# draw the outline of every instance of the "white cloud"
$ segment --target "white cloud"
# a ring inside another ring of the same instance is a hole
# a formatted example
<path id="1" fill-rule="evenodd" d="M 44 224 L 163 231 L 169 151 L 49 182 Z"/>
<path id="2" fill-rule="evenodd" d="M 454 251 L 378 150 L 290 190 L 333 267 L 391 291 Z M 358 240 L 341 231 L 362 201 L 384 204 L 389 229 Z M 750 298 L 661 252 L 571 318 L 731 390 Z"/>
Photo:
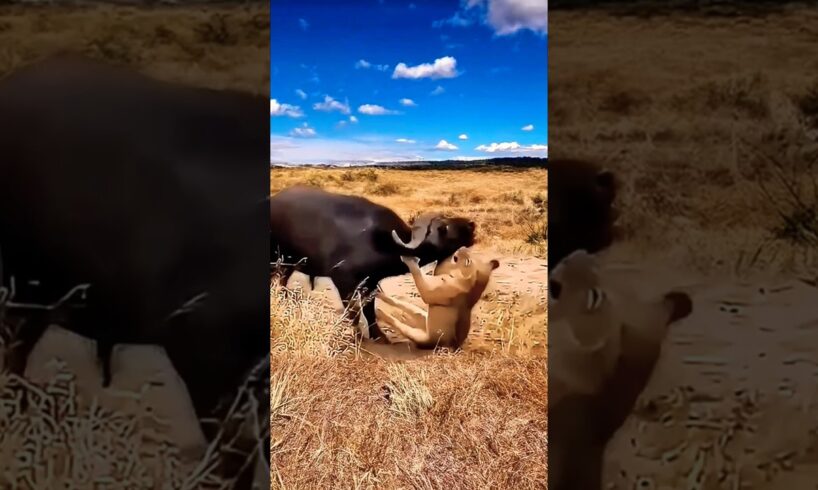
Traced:
<path id="1" fill-rule="evenodd" d="M 304 138 L 271 135 L 270 148 L 270 162 L 294 164 L 314 163 L 341 163 L 352 162 L 371 163 L 391 161 L 417 161 L 433 155 L 433 152 L 419 154 L 415 146 L 405 145 L 399 145 L 390 140 L 375 142 L 367 142 L 318 137 Z"/>
<path id="2" fill-rule="evenodd" d="M 359 107 L 357 112 L 368 115 L 383 115 L 398 114 L 398 111 L 389 110 L 381 106 L 372 104 L 364 104 Z"/>
<path id="3" fill-rule="evenodd" d="M 358 123 L 358 118 L 356 116 L 352 115 L 349 118 L 349 122 L 354 124 L 357 123 Z"/>
<path id="4" fill-rule="evenodd" d="M 295 91 L 296 95 L 297 95 L 303 100 L 307 98 L 307 93 L 300 89 L 296 89 Z"/>
<path id="5" fill-rule="evenodd" d="M 309 25 L 309 24 L 305 19 L 301 18 L 299 18 L 298 21 L 299 25 L 301 28 L 301 29 L 306 31 L 308 29 Z"/>
<path id="6" fill-rule="evenodd" d="M 494 143 L 494 142 L 489 145 L 480 145 L 474 149 L 476 150 L 489 153 L 525 153 L 530 154 L 547 153 L 547 145 L 534 144 L 527 146 L 521 145 L 517 142 L 510 142 Z"/>
<path id="7" fill-rule="evenodd" d="M 416 141 L 411 139 L 401 138 L 399 138 L 395 140 L 397 143 L 409 144 L 413 144 L 417 142 Z"/>
<path id="8" fill-rule="evenodd" d="M 430 92 L 430 96 L 431 95 L 435 96 L 443 94 L 445 91 L 445 90 L 442 86 L 438 85 L 434 90 Z"/>
<path id="9" fill-rule="evenodd" d="M 522 131 L 532 131 L 534 130 L 534 126 L 533 124 L 529 124 L 521 128 Z"/>
<path id="10" fill-rule="evenodd" d="M 445 25 L 450 25 L 456 27 L 466 27 L 474 24 L 475 20 L 466 12 L 462 12 L 458 11 L 451 17 L 446 19 L 434 21 L 431 25 L 435 28 L 439 28 Z"/>
<path id="11" fill-rule="evenodd" d="M 459 75 L 456 65 L 457 63 L 456 58 L 449 56 L 436 59 L 433 63 L 424 63 L 413 67 L 409 67 L 404 63 L 400 63 L 396 66 L 392 76 L 393 79 L 404 78 L 411 79 L 432 78 L 430 79 L 449 78 L 453 78 Z"/>
<path id="12" fill-rule="evenodd" d="M 434 148 L 440 150 L 453 151 L 458 149 L 458 147 L 450 143 L 449 143 L 445 140 L 440 140 L 436 146 Z"/>
<path id="13" fill-rule="evenodd" d="M 382 71 L 386 71 L 390 68 L 388 64 L 380 64 L 374 65 L 368 61 L 364 59 L 360 59 L 354 65 L 356 69 L 368 69 L 373 67 L 377 70 Z"/>
<path id="14" fill-rule="evenodd" d="M 458 137 L 459 140 L 468 140 L 468 135 L 464 134 L 460 134 Z"/>
<path id="15" fill-rule="evenodd" d="M 303 113 L 300 107 L 288 104 L 281 104 L 275 99 L 270 99 L 270 116 L 286 116 L 294 118 L 298 118 L 303 117 Z"/>
<path id="16" fill-rule="evenodd" d="M 330 95 L 325 95 L 324 102 L 314 104 L 313 109 L 326 112 L 336 111 L 340 112 L 344 114 L 350 114 L 350 108 L 348 103 L 343 103 L 334 99 Z"/>
<path id="17" fill-rule="evenodd" d="M 402 105 L 408 107 L 415 107 L 418 105 L 411 99 L 407 98 L 403 98 L 398 102 Z"/>
<path id="18" fill-rule="evenodd" d="M 548 2 L 541 0 L 467 0 L 465 6 L 466 10 L 479 6 L 486 15 L 485 21 L 494 29 L 497 35 L 508 35 L 513 34 L 524 28 L 540 34 L 546 34 L 548 22 Z"/>
<path id="19" fill-rule="evenodd" d="M 300 127 L 294 128 L 290 133 L 291 136 L 302 137 L 312 137 L 316 136 L 316 132 L 313 128 L 309 127 L 306 122 Z"/>

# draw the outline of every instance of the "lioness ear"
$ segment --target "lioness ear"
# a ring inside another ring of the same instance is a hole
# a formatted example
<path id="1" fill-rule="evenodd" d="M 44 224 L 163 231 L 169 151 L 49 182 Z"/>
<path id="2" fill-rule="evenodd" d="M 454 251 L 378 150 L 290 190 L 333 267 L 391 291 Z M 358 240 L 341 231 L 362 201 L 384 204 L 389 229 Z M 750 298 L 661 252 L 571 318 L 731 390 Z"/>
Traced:
<path id="1" fill-rule="evenodd" d="M 500 264 L 498 260 L 494 259 L 493 258 L 490 262 L 491 268 L 493 270 L 498 268 Z"/>

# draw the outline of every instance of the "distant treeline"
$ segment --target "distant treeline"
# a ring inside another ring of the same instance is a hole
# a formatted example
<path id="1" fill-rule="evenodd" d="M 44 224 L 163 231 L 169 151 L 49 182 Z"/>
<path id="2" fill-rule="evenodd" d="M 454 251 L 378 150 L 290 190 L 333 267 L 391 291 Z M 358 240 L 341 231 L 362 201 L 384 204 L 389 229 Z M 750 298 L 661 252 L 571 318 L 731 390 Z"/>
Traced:
<path id="1" fill-rule="evenodd" d="M 472 169 L 489 168 L 493 170 L 502 169 L 547 168 L 547 158 L 527 157 L 509 157 L 467 161 L 457 160 L 429 161 L 387 162 L 372 164 L 348 166 L 332 165 L 310 165 L 311 168 L 372 168 L 414 170 L 423 170 Z M 270 168 L 293 168 L 295 165 L 282 165 L 272 164 Z"/>
<path id="2" fill-rule="evenodd" d="M 818 5 L 818 0 L 803 0 L 798 2 L 783 0 L 551 0 L 549 4 L 549 10 L 559 10 L 578 9 L 599 7 L 612 8 L 629 13 L 641 13 L 682 12 L 712 14 L 722 13 L 727 14 L 763 13 L 779 10 L 793 4 L 800 5 Z"/>

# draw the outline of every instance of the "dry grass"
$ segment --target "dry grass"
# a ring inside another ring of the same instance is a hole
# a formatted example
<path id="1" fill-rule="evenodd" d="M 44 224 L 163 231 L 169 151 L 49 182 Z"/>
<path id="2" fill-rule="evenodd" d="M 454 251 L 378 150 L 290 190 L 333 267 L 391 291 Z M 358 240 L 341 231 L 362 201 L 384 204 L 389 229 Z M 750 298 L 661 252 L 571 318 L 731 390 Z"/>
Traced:
<path id="1" fill-rule="evenodd" d="M 308 184 L 331 191 L 360 195 L 391 208 L 407 220 L 423 211 L 432 209 L 451 214 L 468 216 L 477 223 L 480 243 L 477 248 L 488 249 L 502 253 L 524 255 L 546 258 L 547 250 L 544 231 L 546 219 L 544 202 L 547 188 L 547 174 L 545 169 L 530 169 L 513 172 L 462 170 L 425 170 L 421 171 L 372 169 L 317 169 L 313 168 L 289 169 L 271 169 L 271 193 L 296 184 Z"/>
<path id="2" fill-rule="evenodd" d="M 272 420 L 272 477 L 274 488 L 518 488 L 525 489 L 546 488 L 546 417 L 547 389 L 545 359 L 526 360 L 500 355 L 486 357 L 473 355 L 439 356 L 401 365 L 377 359 L 351 361 L 336 357 L 310 356 L 290 352 L 273 356 L 272 370 L 287 375 L 274 379 L 273 391 L 282 392 L 278 406 L 287 407 L 274 412 Z"/>
<path id="3" fill-rule="evenodd" d="M 330 306 L 276 286 L 271 289 L 271 319 L 272 371 L 280 373 L 270 390 L 278 395 L 272 421 L 272 478 L 274 488 L 445 488 L 460 489 L 483 488 L 546 489 L 547 453 L 547 389 L 545 345 L 545 297 L 535 309 L 526 309 L 519 295 L 506 293 L 501 286 L 482 300 L 486 308 L 475 312 L 475 327 L 494 334 L 500 342 L 488 344 L 469 339 L 462 352 L 438 354 L 403 363 L 359 355 L 349 323 L 339 319 L 337 311 Z M 512 173 L 465 171 L 410 171 L 374 169 L 272 169 L 271 192 L 300 182 L 342 192 L 362 195 L 390 207 L 406 218 L 431 208 L 476 219 L 482 249 L 504 254 L 546 254 L 545 243 L 527 242 L 527 226 L 536 221 L 525 209 L 535 209 L 546 188 L 544 169 Z M 502 188 L 496 184 L 499 177 L 506 179 Z M 386 187 L 398 192 L 379 192 Z"/>
<path id="4" fill-rule="evenodd" d="M 612 16 L 599 12 L 554 12 L 549 55 L 552 66 L 549 97 L 552 154 L 592 157 L 609 165 L 623 177 L 625 188 L 621 204 L 627 243 L 612 250 L 616 258 L 654 257 L 660 254 L 679 266 L 713 275 L 742 274 L 763 270 L 774 275 L 818 269 L 818 255 L 815 248 L 818 202 L 813 186 L 818 180 L 818 130 L 814 49 L 818 10 L 802 9 L 766 17 L 708 18 L 673 15 L 645 19 Z M 799 188 L 797 200 L 792 193 L 796 180 L 810 185 Z"/>
<path id="5" fill-rule="evenodd" d="M 214 88 L 228 88 L 266 95 L 269 85 L 268 51 L 269 47 L 269 21 L 267 7 L 260 5 L 215 7 L 146 8 L 107 6 L 85 7 L 62 7 L 0 6 L 0 78 L 27 63 L 66 49 L 82 52 L 93 57 L 137 68 L 161 79 Z M 135 416 L 116 412 L 77 397 L 72 373 L 64 372 L 44 386 L 32 384 L 24 379 L 0 371 L 0 488 L 55 488 L 67 485 L 75 489 L 118 488 L 115 482 L 128 482 L 141 488 L 224 488 L 231 483 L 221 481 L 212 474 L 218 454 L 210 451 L 202 461 L 183 456 L 166 436 L 166 421 L 157 421 L 152 413 Z M 21 411 L 19 404 L 22 397 L 29 400 L 29 411 Z M 5 345 L 0 341 L 0 355 L 4 355 Z"/>
<path id="6" fill-rule="evenodd" d="M 161 79 L 216 88 L 228 88 L 266 95 L 269 89 L 269 21 L 268 7 L 256 4 L 234 6 L 180 7 L 150 8 L 105 6 L 85 7 L 36 7 L 0 6 L 0 77 L 17 67 L 64 49 L 78 50 L 90 56 L 119 64 L 135 67 Z"/>

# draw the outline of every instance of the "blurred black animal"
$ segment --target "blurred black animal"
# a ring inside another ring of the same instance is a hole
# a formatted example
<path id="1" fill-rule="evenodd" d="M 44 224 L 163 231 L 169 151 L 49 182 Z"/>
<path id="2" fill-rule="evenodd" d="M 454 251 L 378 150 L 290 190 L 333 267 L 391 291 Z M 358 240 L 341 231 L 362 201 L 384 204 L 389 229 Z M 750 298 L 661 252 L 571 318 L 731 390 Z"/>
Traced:
<path id="1" fill-rule="evenodd" d="M 596 253 L 610 246 L 616 238 L 616 226 L 617 212 L 613 205 L 618 189 L 617 181 L 613 173 L 590 161 L 571 159 L 549 159 L 548 164 L 548 265 L 550 271 L 564 258 L 576 250 L 585 250 L 590 253 Z"/>
<path id="2" fill-rule="evenodd" d="M 111 382 L 110 354 L 116 343 L 150 343 L 164 346 L 174 366 L 186 384 L 199 417 L 211 416 L 222 398 L 233 394 L 254 365 L 269 355 L 268 246 L 267 230 L 269 161 L 267 100 L 263 97 L 236 92 L 197 88 L 153 79 L 138 73 L 66 53 L 28 65 L 0 80 L 0 253 L 2 284 L 14 293 L 5 309 L 6 321 L 19 324 L 16 347 L 11 350 L 9 368 L 22 375 L 29 353 L 50 322 L 58 321 L 73 331 L 96 340 L 105 386 Z M 15 310 L 14 305 L 52 304 L 78 284 L 88 285 L 83 304 L 26 316 L 26 308 Z"/>
<path id="3" fill-rule="evenodd" d="M 461 217 L 447 217 L 434 213 L 426 213 L 417 217 L 410 227 L 392 210 L 362 197 L 337 194 L 310 187 L 296 186 L 282 190 L 272 197 L 270 203 L 271 259 L 296 266 L 288 271 L 283 279 L 293 270 L 299 270 L 311 277 L 322 276 L 331 278 L 344 301 L 349 302 L 359 285 L 372 293 L 382 279 L 407 273 L 408 269 L 399 257 L 406 255 L 419 257 L 421 265 L 447 258 L 462 246 L 473 246 L 475 239 L 475 222 Z M 369 325 L 370 339 L 378 339 L 382 334 L 375 321 L 374 301 L 364 302 L 363 314 Z M 356 321 L 358 312 L 351 310 Z"/>

